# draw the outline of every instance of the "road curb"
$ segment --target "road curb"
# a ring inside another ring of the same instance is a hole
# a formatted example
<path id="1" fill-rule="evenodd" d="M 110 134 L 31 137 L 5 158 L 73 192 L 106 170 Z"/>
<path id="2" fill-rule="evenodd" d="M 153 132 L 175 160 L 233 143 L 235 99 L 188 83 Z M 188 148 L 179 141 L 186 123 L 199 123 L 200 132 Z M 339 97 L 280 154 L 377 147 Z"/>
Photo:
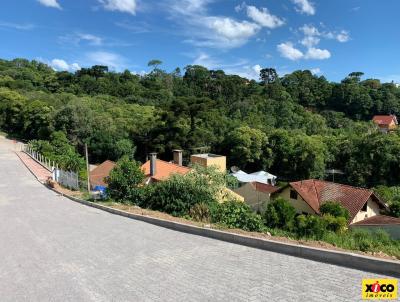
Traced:
<path id="1" fill-rule="evenodd" d="M 340 266 L 389 276 L 400 277 L 400 262 L 396 261 L 380 259 L 347 252 L 327 250 L 323 249 L 281 242 L 265 239 L 256 238 L 218 230 L 190 225 L 142 215 L 135 214 L 76 198 L 68 195 L 63 195 L 69 199 L 84 205 L 99 209 L 113 214 L 141 221 L 162 227 L 177 231 L 219 240 L 232 243 L 288 255 L 306 259 Z M 63 194 L 52 188 L 51 188 L 56 193 Z"/>
<path id="2" fill-rule="evenodd" d="M 210 238 L 241 245 L 288 255 L 315 261 L 359 270 L 367 272 L 385 275 L 389 276 L 400 277 L 400 261 L 387 260 L 346 252 L 329 250 L 281 242 L 265 239 L 256 238 L 218 230 L 190 225 L 142 215 L 135 214 L 76 198 L 62 193 L 53 188 L 48 187 L 35 176 L 37 180 L 48 188 L 56 193 L 66 197 L 71 200 L 87 206 L 95 208 L 117 215 L 141 221 L 173 230 L 186 233 Z M 32 174 L 35 175 L 18 155 L 17 155 Z"/>

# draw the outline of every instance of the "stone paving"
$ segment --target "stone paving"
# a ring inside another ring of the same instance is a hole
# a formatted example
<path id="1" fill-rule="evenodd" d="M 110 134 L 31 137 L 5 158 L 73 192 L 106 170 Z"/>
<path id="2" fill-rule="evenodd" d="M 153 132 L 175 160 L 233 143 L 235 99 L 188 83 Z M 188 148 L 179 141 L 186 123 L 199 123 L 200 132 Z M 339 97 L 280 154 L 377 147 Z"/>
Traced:
<path id="1" fill-rule="evenodd" d="M 50 171 L 45 168 L 31 157 L 25 153 L 23 152 L 16 152 L 16 154 L 27 167 L 37 178 L 40 182 L 45 182 L 49 177 L 50 179 L 52 175 Z"/>
<path id="2" fill-rule="evenodd" d="M 378 278 L 383 276 L 242 246 L 174 231 L 108 213 L 73 202 L 47 189 L 38 182 L 9 148 L 5 139 L 0 139 L 0 302 L 37 301 L 256 301 L 361 301 L 361 282 L 363 278 Z"/>

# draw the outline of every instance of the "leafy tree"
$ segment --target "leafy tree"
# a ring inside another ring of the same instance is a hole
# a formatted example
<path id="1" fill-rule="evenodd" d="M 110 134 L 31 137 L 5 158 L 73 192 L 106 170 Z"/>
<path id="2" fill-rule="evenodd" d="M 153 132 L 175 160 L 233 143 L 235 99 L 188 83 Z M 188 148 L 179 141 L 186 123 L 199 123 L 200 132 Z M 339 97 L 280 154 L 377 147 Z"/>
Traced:
<path id="1" fill-rule="evenodd" d="M 260 80 L 261 80 L 266 84 L 264 85 L 270 84 L 275 82 L 279 77 L 275 69 L 273 68 L 265 68 L 260 70 Z"/>
<path id="2" fill-rule="evenodd" d="M 141 166 L 138 162 L 130 160 L 127 156 L 118 161 L 116 165 L 111 171 L 109 176 L 106 180 L 108 186 L 107 190 L 109 197 L 115 200 L 125 202 L 136 204 L 137 203 L 137 199 L 141 192 L 139 187 L 141 186 L 145 178 L 143 171 L 141 170 Z"/>
<path id="3" fill-rule="evenodd" d="M 350 212 L 345 208 L 338 202 L 332 201 L 325 201 L 320 207 L 320 211 L 322 215 L 330 215 L 336 218 L 341 217 L 345 218 L 347 222 L 350 218 Z"/>

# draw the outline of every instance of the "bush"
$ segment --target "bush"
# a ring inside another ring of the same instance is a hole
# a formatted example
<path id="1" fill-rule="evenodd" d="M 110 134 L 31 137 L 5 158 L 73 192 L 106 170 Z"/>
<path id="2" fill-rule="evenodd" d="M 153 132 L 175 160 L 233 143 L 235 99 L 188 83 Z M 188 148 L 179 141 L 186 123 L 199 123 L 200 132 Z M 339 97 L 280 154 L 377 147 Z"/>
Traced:
<path id="1" fill-rule="evenodd" d="M 210 222 L 211 220 L 211 211 L 209 205 L 207 205 L 207 204 L 203 202 L 201 203 L 196 204 L 190 208 L 189 213 L 190 217 L 194 219 L 195 221 L 204 222 Z"/>
<path id="2" fill-rule="evenodd" d="M 174 175 L 165 181 L 152 185 L 153 189 L 148 191 L 147 195 L 142 206 L 147 207 L 153 210 L 165 212 L 174 216 L 181 216 L 188 215 L 190 210 L 194 205 L 203 203 L 207 205 L 211 203 L 216 202 L 215 198 L 216 194 L 213 193 L 208 185 L 199 180 L 187 175 Z"/>
<path id="3" fill-rule="evenodd" d="M 400 218 L 400 201 L 398 200 L 396 201 L 394 201 L 391 205 L 390 203 L 389 210 L 389 215 L 391 215 L 391 216 Z"/>
<path id="4" fill-rule="evenodd" d="M 254 213 L 248 205 L 242 202 L 239 202 L 235 200 L 231 200 L 226 202 L 219 205 L 216 212 L 213 216 L 213 221 L 228 227 L 233 228 L 242 229 L 248 231 L 261 231 L 263 227 L 262 220 L 261 216 Z"/>
<path id="5" fill-rule="evenodd" d="M 295 208 L 286 200 L 282 198 L 278 198 L 272 202 L 268 204 L 267 208 L 264 214 L 264 221 L 266 225 L 271 228 L 282 228 L 288 230 L 292 229 L 294 223 L 294 219 L 296 214 Z"/>
<path id="6" fill-rule="evenodd" d="M 138 204 L 142 197 L 142 189 L 138 187 L 143 183 L 145 176 L 143 172 L 139 163 L 134 161 L 130 161 L 128 157 L 125 157 L 118 161 L 116 165 L 111 171 L 109 177 L 105 180 L 108 184 L 107 193 L 109 197 L 118 201 L 130 203 Z"/>
<path id="7" fill-rule="evenodd" d="M 327 201 L 320 206 L 320 211 L 322 215 L 326 215 L 328 214 L 334 217 L 343 217 L 347 220 L 346 221 L 350 219 L 350 212 L 339 203 L 334 201 Z"/>
<path id="8" fill-rule="evenodd" d="M 322 219 L 324 224 L 327 230 L 332 231 L 336 233 L 342 233 L 346 231 L 347 227 L 347 221 L 345 217 L 335 217 L 329 214 L 327 214 L 322 217 Z"/>
<path id="9" fill-rule="evenodd" d="M 296 232 L 299 236 L 310 237 L 317 239 L 321 239 L 326 231 L 326 227 L 324 222 L 320 217 L 313 215 L 300 215 L 296 217 L 296 226 L 295 230 Z"/>

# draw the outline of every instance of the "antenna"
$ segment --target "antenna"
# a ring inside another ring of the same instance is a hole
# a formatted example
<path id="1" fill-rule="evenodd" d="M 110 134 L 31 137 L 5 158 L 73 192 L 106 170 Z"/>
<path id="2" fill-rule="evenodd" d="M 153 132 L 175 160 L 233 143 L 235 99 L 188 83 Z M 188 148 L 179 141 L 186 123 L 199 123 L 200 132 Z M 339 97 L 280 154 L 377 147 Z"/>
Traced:
<path id="1" fill-rule="evenodd" d="M 335 182 L 335 176 L 336 174 L 340 175 L 344 175 L 345 174 L 342 170 L 334 169 L 329 169 L 324 172 L 327 174 L 331 174 L 332 176 L 332 182 Z"/>

